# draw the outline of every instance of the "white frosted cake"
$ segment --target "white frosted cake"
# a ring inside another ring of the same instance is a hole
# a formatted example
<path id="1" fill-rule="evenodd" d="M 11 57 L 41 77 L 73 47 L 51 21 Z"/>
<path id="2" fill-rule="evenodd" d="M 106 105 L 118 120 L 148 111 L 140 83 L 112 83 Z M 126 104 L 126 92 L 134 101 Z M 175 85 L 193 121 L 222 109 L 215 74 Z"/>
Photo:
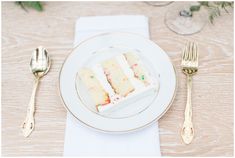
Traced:
<path id="1" fill-rule="evenodd" d="M 103 112 L 113 110 L 120 108 L 124 106 L 128 106 L 128 104 L 148 95 L 153 95 L 157 93 L 159 87 L 156 79 L 151 76 L 144 66 L 144 65 L 139 57 L 136 53 L 129 52 L 122 54 L 118 55 L 104 61 L 90 68 L 83 68 L 79 70 L 78 74 L 79 78 L 85 86 L 87 88 L 90 98 L 93 101 L 98 112 Z"/>

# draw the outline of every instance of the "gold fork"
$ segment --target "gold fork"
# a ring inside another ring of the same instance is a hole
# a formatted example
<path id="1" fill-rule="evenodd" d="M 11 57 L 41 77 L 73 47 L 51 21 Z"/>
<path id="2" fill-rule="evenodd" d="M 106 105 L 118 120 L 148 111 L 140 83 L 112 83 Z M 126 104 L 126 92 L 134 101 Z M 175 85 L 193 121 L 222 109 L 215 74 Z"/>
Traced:
<path id="1" fill-rule="evenodd" d="M 198 56 L 197 45 L 193 42 L 188 42 L 183 51 L 181 65 L 183 73 L 187 76 L 187 101 L 185 111 L 185 118 L 181 132 L 181 136 L 185 144 L 189 144 L 192 142 L 194 135 L 194 130 L 192 120 L 192 105 L 191 100 L 192 82 L 192 77 L 198 70 Z"/>

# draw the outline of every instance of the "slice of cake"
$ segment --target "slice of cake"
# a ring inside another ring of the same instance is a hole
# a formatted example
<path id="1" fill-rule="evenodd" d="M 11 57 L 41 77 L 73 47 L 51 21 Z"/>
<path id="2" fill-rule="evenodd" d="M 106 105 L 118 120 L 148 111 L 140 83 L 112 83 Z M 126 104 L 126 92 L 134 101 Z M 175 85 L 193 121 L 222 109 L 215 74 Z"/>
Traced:
<path id="1" fill-rule="evenodd" d="M 128 53 L 124 53 L 124 55 L 130 67 L 133 71 L 136 78 L 141 81 L 145 84 L 148 85 L 150 83 L 148 74 L 145 72 L 147 72 L 144 68 L 142 63 L 140 59 L 135 53 L 129 52 Z"/>
<path id="2" fill-rule="evenodd" d="M 119 109 L 127 106 L 147 96 L 153 96 L 157 95 L 159 87 L 158 81 L 144 68 L 140 58 L 134 53 L 126 53 L 122 54 L 116 55 L 110 58 L 95 64 L 89 68 L 84 68 L 79 71 L 79 77 L 86 88 L 89 94 L 86 96 L 92 96 L 87 98 L 87 102 L 92 101 L 88 104 L 95 108 L 94 110 L 97 110 L 97 112 L 105 114 Z"/>
<path id="3" fill-rule="evenodd" d="M 116 93 L 124 97 L 126 96 L 133 91 L 134 91 L 134 87 L 133 86 L 127 77 L 124 73 L 120 66 L 116 60 L 117 59 L 114 58 L 107 60 L 101 63 L 103 69 L 106 76 L 107 80 L 110 84 L 114 91 Z"/>
<path id="4" fill-rule="evenodd" d="M 104 89 L 97 78 L 96 77 L 92 70 L 87 68 L 84 68 L 80 70 L 78 74 L 79 76 L 79 77 L 86 87 L 88 91 L 96 106 L 96 107 L 101 105 L 105 105 L 110 103 L 110 99 L 108 94 Z"/>

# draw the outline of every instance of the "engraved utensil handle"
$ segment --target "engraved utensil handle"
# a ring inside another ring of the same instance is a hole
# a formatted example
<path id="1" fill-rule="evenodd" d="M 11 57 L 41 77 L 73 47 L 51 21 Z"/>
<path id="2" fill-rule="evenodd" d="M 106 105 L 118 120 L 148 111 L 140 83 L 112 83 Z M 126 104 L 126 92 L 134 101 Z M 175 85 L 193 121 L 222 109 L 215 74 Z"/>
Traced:
<path id="1" fill-rule="evenodd" d="M 181 132 L 181 136 L 185 144 L 190 144 L 192 142 L 194 135 L 194 130 L 192 120 L 192 107 L 191 100 L 192 84 L 192 75 L 187 75 L 187 101 L 185 111 L 185 118 Z"/>
<path id="2" fill-rule="evenodd" d="M 24 137 L 28 137 L 30 135 L 34 128 L 34 121 L 35 105 L 35 98 L 37 89 L 39 82 L 40 79 L 38 78 L 36 78 L 34 85 L 34 86 L 30 100 L 27 110 L 27 115 L 24 122 L 23 123 L 21 128 L 22 128 L 23 133 Z"/>

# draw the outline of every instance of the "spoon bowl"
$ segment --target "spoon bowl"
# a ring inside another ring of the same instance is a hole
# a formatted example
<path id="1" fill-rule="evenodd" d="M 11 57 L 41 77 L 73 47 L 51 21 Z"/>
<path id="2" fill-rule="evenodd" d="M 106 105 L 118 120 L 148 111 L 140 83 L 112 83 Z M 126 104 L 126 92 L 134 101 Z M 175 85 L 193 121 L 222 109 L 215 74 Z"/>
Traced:
<path id="1" fill-rule="evenodd" d="M 50 58 L 46 49 L 41 46 L 37 47 L 39 48 L 36 48 L 32 55 L 32 57 L 30 63 L 30 67 L 32 72 L 35 76 L 36 78 L 40 78 L 45 75 L 46 75 L 50 68 Z"/>

